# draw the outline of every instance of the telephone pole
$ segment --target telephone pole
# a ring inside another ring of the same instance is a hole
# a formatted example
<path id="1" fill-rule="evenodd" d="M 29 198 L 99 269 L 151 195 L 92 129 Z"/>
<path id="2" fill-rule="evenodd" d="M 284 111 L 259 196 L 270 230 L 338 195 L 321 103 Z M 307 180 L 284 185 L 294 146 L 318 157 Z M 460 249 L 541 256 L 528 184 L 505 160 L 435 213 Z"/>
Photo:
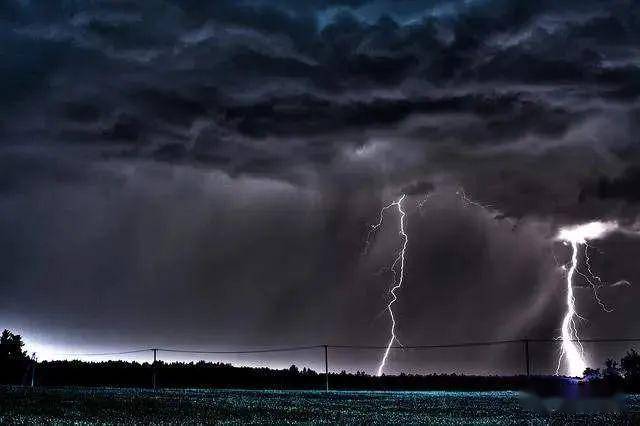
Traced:
<path id="1" fill-rule="evenodd" d="M 324 347 L 325 370 L 325 391 L 328 392 L 329 390 L 329 381 L 328 362 L 328 345 L 323 345 Z"/>
<path id="2" fill-rule="evenodd" d="M 524 338 L 526 339 L 523 340 L 524 345 L 525 359 L 526 372 L 526 376 L 529 377 L 530 375 L 530 364 L 529 343 L 529 339 Z"/>
<path id="3" fill-rule="evenodd" d="M 152 376 L 152 385 L 154 390 L 157 390 L 157 350 L 159 349 L 153 348 L 155 349 L 152 349 L 153 353 L 153 357 Z"/>
<path id="4" fill-rule="evenodd" d="M 36 372 L 37 360 L 34 360 L 32 364 L 31 377 L 31 388 L 33 388 L 35 387 L 36 377 Z"/>

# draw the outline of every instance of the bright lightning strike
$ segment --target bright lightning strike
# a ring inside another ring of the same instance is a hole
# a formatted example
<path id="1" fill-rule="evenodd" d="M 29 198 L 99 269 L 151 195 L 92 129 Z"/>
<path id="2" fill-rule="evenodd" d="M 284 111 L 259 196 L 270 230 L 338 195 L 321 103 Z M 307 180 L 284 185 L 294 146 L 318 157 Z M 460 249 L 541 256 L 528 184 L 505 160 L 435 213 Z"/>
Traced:
<path id="1" fill-rule="evenodd" d="M 467 195 L 464 189 L 465 188 L 460 188 L 456 191 L 456 195 L 459 196 L 463 203 L 465 207 L 467 207 L 471 205 L 478 207 L 485 210 L 492 210 L 494 206 L 490 205 L 484 205 L 472 199 L 468 196 Z"/>
<path id="2" fill-rule="evenodd" d="M 393 310 L 393 306 L 397 299 L 396 291 L 401 288 L 404 278 L 405 256 L 408 243 L 408 236 L 405 230 L 405 221 L 406 213 L 403 209 L 403 202 L 406 196 L 404 193 L 398 200 L 391 203 L 381 209 L 380 213 L 379 220 L 375 225 L 371 225 L 366 244 L 368 247 L 370 235 L 378 230 L 382 225 L 384 218 L 385 211 L 395 206 L 400 215 L 399 228 L 399 233 L 402 238 L 402 245 L 391 267 L 393 278 L 391 287 L 389 291 L 391 298 L 386 308 L 389 314 L 391 321 L 390 337 L 385 348 L 382 359 L 377 370 L 377 375 L 381 376 L 385 367 L 389 353 L 394 342 L 400 343 L 395 333 L 396 329 L 396 322 Z"/>
<path id="3" fill-rule="evenodd" d="M 592 288 L 595 299 L 600 306 L 605 312 L 609 313 L 613 312 L 613 309 L 608 307 L 602 300 L 599 296 L 598 289 L 603 287 L 602 279 L 592 271 L 590 263 L 589 248 L 589 244 L 585 244 L 584 256 L 587 272 L 586 274 L 578 271 L 585 280 Z"/>
<path id="4" fill-rule="evenodd" d="M 561 228 L 556 239 L 570 245 L 572 250 L 571 262 L 566 277 L 567 294 L 566 295 L 566 311 L 562 322 L 561 333 L 561 353 L 558 364 L 557 373 L 559 372 L 560 364 L 563 358 L 566 358 L 567 364 L 567 373 L 571 376 L 581 376 L 586 368 L 583 349 L 580 343 L 575 322 L 575 317 L 579 317 L 575 307 L 575 299 L 573 291 L 573 280 L 577 270 L 578 258 L 578 247 L 582 244 L 587 244 L 587 241 L 601 238 L 618 228 L 617 222 L 592 222 L 585 224 Z"/>
<path id="5" fill-rule="evenodd" d="M 416 207 L 422 216 L 422 209 L 431 196 L 433 194 L 429 193 L 426 193 L 423 199 L 419 201 L 416 203 Z"/>

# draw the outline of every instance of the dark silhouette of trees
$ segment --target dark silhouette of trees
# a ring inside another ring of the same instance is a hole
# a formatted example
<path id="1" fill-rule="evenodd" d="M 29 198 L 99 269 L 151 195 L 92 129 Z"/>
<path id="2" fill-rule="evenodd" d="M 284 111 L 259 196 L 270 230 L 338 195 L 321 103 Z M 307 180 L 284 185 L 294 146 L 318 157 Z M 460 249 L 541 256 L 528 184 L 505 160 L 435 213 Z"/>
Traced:
<path id="1" fill-rule="evenodd" d="M 0 361 L 11 360 L 24 360 L 28 359 L 27 352 L 23 350 L 24 344 L 20 335 L 13 333 L 5 328 L 0 337 Z"/>
<path id="2" fill-rule="evenodd" d="M 602 378 L 602 375 L 600 369 L 593 369 L 589 367 L 588 367 L 584 370 L 583 377 L 584 379 L 588 381 L 597 380 Z"/>
<path id="3" fill-rule="evenodd" d="M 621 358 L 620 365 L 620 370 L 624 376 L 624 378 L 627 390 L 637 392 L 640 390 L 640 354 L 633 349 L 632 349 L 627 352 L 625 356 Z"/>
<path id="4" fill-rule="evenodd" d="M 584 374 L 584 380 L 596 385 L 604 385 L 612 389 L 619 391 L 636 392 L 640 391 L 640 354 L 635 349 L 631 349 L 620 359 L 620 363 L 612 359 L 607 359 L 602 370 L 598 369 L 586 368 Z"/>
<path id="5" fill-rule="evenodd" d="M 30 376 L 29 374 L 34 367 L 35 363 L 28 357 L 27 353 L 24 349 L 24 343 L 21 336 L 5 329 L 0 336 L 0 383 L 11 384 L 26 384 Z"/>
<path id="6" fill-rule="evenodd" d="M 625 378 L 635 381 L 640 381 L 640 354 L 633 349 L 632 349 L 620 360 L 620 368 Z"/>
<path id="7" fill-rule="evenodd" d="M 620 369 L 618 366 L 618 362 L 610 358 L 605 361 L 605 367 L 603 371 L 603 377 L 606 379 L 614 379 L 620 377 Z"/>

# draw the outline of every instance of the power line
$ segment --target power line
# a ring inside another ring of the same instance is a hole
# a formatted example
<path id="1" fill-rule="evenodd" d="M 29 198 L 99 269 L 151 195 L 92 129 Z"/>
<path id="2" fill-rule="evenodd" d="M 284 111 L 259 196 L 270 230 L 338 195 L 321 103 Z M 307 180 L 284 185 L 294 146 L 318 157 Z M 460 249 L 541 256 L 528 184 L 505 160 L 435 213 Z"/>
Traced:
<path id="1" fill-rule="evenodd" d="M 432 349 L 449 348 L 474 347 L 521 343 L 527 342 L 532 343 L 560 343 L 560 340 L 556 338 L 536 338 L 532 339 L 526 338 L 521 339 L 516 339 L 492 341 L 474 342 L 468 342 L 445 344 L 419 345 L 393 345 L 391 349 L 408 350 Z M 573 342 L 588 343 L 618 343 L 640 342 L 640 338 L 582 338 L 580 339 L 572 339 Z M 374 349 L 378 350 L 387 348 L 384 346 L 358 345 L 329 345 L 329 348 L 342 349 Z"/>
<path id="2" fill-rule="evenodd" d="M 251 350 L 235 351 L 215 351 L 193 350 L 172 349 L 166 348 L 157 348 L 158 351 L 166 352 L 181 353 L 204 354 L 247 354 L 258 353 L 281 352 L 297 351 L 323 348 L 325 345 L 313 345 L 311 346 L 285 347 L 277 348 L 271 348 Z"/>
<path id="3" fill-rule="evenodd" d="M 471 342 L 447 344 L 421 345 L 397 345 L 391 346 L 391 349 L 410 350 L 430 349 L 449 348 L 471 347 L 499 345 L 503 344 L 520 343 L 524 340 L 521 339 L 519 340 L 505 340 L 499 341 L 477 342 Z M 355 345 L 328 345 L 329 348 L 336 349 L 350 349 L 375 350 L 386 349 L 386 346 Z"/>
<path id="4" fill-rule="evenodd" d="M 92 353 L 60 353 L 54 354 L 60 356 L 103 356 L 124 355 L 154 351 L 175 353 L 220 355 L 229 354 L 246 354 L 267 353 L 288 352 L 327 348 L 331 349 L 376 350 L 386 349 L 386 346 L 368 345 L 310 345 L 306 346 L 281 347 L 243 350 L 228 350 L 214 351 L 193 349 L 165 348 L 148 348 L 114 352 Z M 559 343 L 558 338 L 534 338 L 532 339 L 515 339 L 491 341 L 481 341 L 444 344 L 416 345 L 397 345 L 391 346 L 391 349 L 402 350 L 419 350 L 492 346 L 521 343 L 527 342 L 532 343 Z M 590 343 L 625 343 L 640 342 L 640 338 L 586 338 L 581 340 L 574 339 L 573 342 Z"/>
<path id="5" fill-rule="evenodd" d="M 128 351 L 115 352 L 93 353 L 55 353 L 52 355 L 61 356 L 102 356 L 121 355 L 146 352 L 153 350 L 150 348 L 144 348 L 146 349 L 126 350 Z"/>
<path id="6" fill-rule="evenodd" d="M 571 342 L 590 343 L 619 343 L 640 342 L 640 338 L 581 338 L 579 339 L 572 339 Z M 522 339 L 534 343 L 545 343 L 560 342 L 560 339 Z"/>

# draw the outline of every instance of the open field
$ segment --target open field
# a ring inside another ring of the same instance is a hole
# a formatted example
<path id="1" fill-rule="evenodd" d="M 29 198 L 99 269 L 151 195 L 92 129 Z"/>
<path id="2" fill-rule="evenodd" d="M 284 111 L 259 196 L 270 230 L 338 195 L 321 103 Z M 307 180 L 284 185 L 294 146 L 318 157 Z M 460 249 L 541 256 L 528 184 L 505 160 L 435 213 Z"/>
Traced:
<path id="1" fill-rule="evenodd" d="M 39 389 L 0 387 L 0 423 L 25 423 L 29 424 L 86 422 L 91 423 L 207 423 L 215 422 L 256 423 L 272 422 L 379 423 L 482 424 L 550 423 L 587 422 L 591 424 L 636 423 L 640 420 L 640 396 L 625 396 L 624 401 L 626 412 L 622 414 L 571 415 L 559 413 L 551 414 L 538 414 L 521 409 L 517 394 L 513 392 L 347 392 L 285 391 L 211 390 L 166 390 L 156 391 L 137 389 L 89 389 L 85 388 Z"/>

